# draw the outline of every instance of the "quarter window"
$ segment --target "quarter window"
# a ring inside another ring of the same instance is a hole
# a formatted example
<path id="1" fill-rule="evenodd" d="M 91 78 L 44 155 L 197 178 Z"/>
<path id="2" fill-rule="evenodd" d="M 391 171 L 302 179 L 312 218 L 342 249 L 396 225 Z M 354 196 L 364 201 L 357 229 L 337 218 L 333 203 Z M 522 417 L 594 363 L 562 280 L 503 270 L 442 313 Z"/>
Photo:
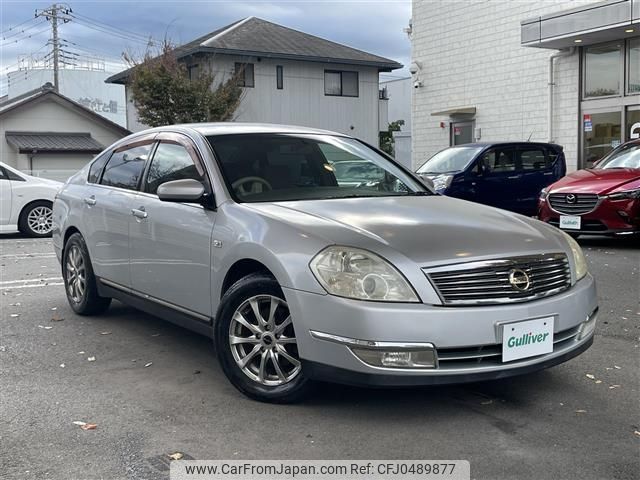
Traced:
<path id="1" fill-rule="evenodd" d="M 157 192 L 157 188 L 163 183 L 175 180 L 187 179 L 204 180 L 198 172 L 191 156 L 185 147 L 181 145 L 169 143 L 160 143 L 154 155 L 148 171 L 145 183 L 145 191 L 154 194 Z"/>
<path id="2" fill-rule="evenodd" d="M 242 87 L 247 87 L 252 88 L 255 86 L 254 79 L 254 64 L 250 63 L 245 63 L 235 62 L 235 74 L 238 81 L 238 85 Z"/>
<path id="3" fill-rule="evenodd" d="M 98 183 L 103 169 L 110 156 L 110 152 L 106 152 L 94 160 L 90 167 L 89 172 L 88 179 L 87 179 L 89 183 Z"/>
<path id="4" fill-rule="evenodd" d="M 101 184 L 111 186 L 132 190 L 136 190 L 151 149 L 151 144 L 146 144 L 120 150 L 115 152 L 106 164 L 102 177 Z"/>
<path id="5" fill-rule="evenodd" d="M 359 85 L 358 72 L 350 71 L 333 71 L 325 70 L 325 95 L 330 96 L 338 96 L 359 97 Z"/>

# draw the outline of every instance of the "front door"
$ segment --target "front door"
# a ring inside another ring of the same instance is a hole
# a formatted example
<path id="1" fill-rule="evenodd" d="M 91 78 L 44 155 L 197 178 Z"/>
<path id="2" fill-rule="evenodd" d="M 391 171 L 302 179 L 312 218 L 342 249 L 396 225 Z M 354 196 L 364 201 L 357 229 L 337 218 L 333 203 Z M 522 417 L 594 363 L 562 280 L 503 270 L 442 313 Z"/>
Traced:
<path id="1" fill-rule="evenodd" d="M 132 220 L 131 211 L 141 177 L 153 144 L 148 143 L 122 147 L 114 152 L 106 163 L 99 182 L 86 188 L 86 194 L 82 199 L 85 211 L 84 216 L 87 227 L 84 233 L 91 257 L 93 267 L 97 276 L 125 287 L 130 287 L 129 246 L 130 224 Z"/>
<path id="2" fill-rule="evenodd" d="M 0 167 L 0 225 L 7 225 L 9 222 L 11 217 L 12 197 L 12 190 L 11 183 L 3 167 Z"/>
<path id="3" fill-rule="evenodd" d="M 474 139 L 474 123 L 471 121 L 467 121 L 463 122 L 451 122 L 451 136 L 450 145 L 452 146 L 473 143 Z"/>
<path id="4" fill-rule="evenodd" d="M 181 179 L 196 179 L 208 186 L 208 181 L 202 167 L 202 162 L 187 138 L 173 134 L 161 134 L 157 137 L 160 141 L 154 154 L 133 207 L 138 215 L 132 217 L 130 232 L 131 280 L 133 290 L 207 317 L 211 316 L 211 238 L 216 212 L 197 204 L 160 201 L 156 194 L 157 188 L 165 182 Z"/>

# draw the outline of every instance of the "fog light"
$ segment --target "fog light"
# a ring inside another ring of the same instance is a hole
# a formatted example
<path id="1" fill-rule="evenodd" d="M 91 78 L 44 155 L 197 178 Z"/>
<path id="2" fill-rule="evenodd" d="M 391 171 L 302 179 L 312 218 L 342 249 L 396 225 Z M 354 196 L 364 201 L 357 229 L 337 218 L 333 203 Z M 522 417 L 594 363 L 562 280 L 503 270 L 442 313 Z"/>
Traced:
<path id="1" fill-rule="evenodd" d="M 591 335 L 595 330 L 598 313 L 598 307 L 587 317 L 586 321 L 581 324 L 580 329 L 578 335 L 578 340 L 581 340 Z"/>
<path id="2" fill-rule="evenodd" d="M 361 360 L 369 365 L 380 367 L 395 368 L 436 368 L 435 353 L 433 349 L 405 351 L 395 351 L 376 349 L 351 348 L 352 352 Z"/>

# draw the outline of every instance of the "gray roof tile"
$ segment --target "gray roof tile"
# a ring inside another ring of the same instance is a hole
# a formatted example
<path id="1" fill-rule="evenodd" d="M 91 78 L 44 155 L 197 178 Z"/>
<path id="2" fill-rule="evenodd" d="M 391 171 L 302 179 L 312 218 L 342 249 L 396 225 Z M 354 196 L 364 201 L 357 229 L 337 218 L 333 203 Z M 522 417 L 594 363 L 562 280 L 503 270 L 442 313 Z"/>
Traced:
<path id="1" fill-rule="evenodd" d="M 101 144 L 91 137 L 90 133 L 60 132 L 5 132 L 6 142 L 15 147 L 21 153 L 27 153 L 35 151 L 42 152 L 75 152 L 98 153 L 105 148 Z"/>

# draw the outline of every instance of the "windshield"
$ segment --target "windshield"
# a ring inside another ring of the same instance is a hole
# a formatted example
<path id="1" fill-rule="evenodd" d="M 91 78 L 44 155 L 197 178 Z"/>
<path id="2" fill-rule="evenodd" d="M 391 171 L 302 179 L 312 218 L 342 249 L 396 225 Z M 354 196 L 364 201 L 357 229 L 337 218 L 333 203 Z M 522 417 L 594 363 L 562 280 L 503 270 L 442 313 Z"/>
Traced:
<path id="1" fill-rule="evenodd" d="M 437 153 L 424 163 L 416 172 L 420 174 L 437 173 L 456 172 L 464 170 L 471 162 L 475 157 L 484 147 L 467 147 L 461 146 L 448 148 Z"/>
<path id="2" fill-rule="evenodd" d="M 260 202 L 317 199 L 419 195 L 431 194 L 422 184 L 372 149 L 352 138 L 324 135 L 256 134 L 236 134 L 207 137 L 217 157 L 225 182 L 238 202 Z"/>
<path id="3" fill-rule="evenodd" d="M 635 144 L 623 145 L 618 149 L 614 150 L 610 155 L 606 157 L 593 168 L 600 169 L 627 168 L 633 168 L 640 169 L 640 144 Z"/>

